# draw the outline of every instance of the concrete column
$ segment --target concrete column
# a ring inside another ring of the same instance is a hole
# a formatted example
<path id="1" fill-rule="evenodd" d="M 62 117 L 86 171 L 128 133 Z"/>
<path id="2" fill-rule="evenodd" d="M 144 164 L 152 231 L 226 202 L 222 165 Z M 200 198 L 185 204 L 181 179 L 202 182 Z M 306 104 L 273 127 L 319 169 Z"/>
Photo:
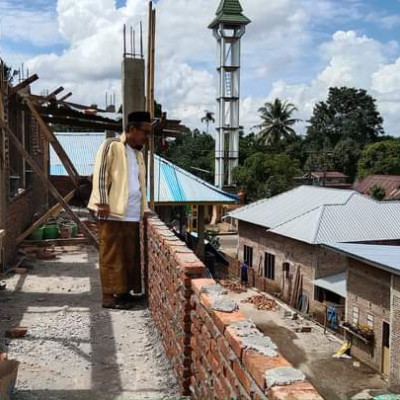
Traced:
<path id="1" fill-rule="evenodd" d="M 122 80 L 121 78 L 122 87 L 123 115 L 124 127 L 126 126 L 128 114 L 135 111 L 145 111 L 145 63 L 144 59 L 124 58 L 122 62 Z"/>
<path id="2" fill-rule="evenodd" d="M 199 205 L 201 206 L 198 206 L 198 255 L 201 261 L 205 262 L 205 247 L 204 243 L 205 237 L 205 209 L 203 205 Z"/>

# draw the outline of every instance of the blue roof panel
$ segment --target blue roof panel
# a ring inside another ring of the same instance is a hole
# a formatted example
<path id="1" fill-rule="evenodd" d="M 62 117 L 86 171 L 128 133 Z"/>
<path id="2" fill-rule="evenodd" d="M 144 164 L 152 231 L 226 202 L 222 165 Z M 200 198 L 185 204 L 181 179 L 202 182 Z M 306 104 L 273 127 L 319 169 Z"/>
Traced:
<path id="1" fill-rule="evenodd" d="M 155 180 L 155 203 L 210 203 L 233 204 L 238 201 L 237 196 L 223 191 L 188 172 L 178 167 L 172 163 L 156 155 L 155 158 L 154 176 Z M 105 133 L 77 133 L 56 133 L 57 138 L 74 165 L 78 172 L 82 176 L 90 176 L 93 172 L 95 159 L 98 149 L 105 139 Z M 50 174 L 56 176 L 69 176 L 54 150 L 51 147 L 50 156 Z"/>

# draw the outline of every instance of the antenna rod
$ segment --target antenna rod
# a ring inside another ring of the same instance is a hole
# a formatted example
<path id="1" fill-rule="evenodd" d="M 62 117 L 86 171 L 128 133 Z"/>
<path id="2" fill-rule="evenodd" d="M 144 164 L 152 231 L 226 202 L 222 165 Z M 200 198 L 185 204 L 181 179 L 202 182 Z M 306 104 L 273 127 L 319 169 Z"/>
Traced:
<path id="1" fill-rule="evenodd" d="M 143 50 L 143 32 L 142 21 L 140 21 L 140 54 L 142 59 L 144 57 Z"/>
<path id="2" fill-rule="evenodd" d="M 123 41 L 124 55 L 123 55 L 125 59 L 126 55 L 126 24 L 124 24 L 123 29 Z"/>

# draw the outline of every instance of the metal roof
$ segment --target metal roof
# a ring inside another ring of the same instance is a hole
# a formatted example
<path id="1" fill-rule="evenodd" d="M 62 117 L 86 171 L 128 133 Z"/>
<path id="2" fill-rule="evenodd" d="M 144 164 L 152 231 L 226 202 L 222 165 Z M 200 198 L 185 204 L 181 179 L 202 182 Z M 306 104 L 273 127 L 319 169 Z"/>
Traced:
<path id="1" fill-rule="evenodd" d="M 228 204 L 236 203 L 238 199 L 236 195 L 229 194 L 208 183 L 168 161 L 156 155 L 155 160 L 154 176 L 155 184 L 155 202 L 160 204 L 165 203 L 185 204 L 198 203 L 206 203 L 213 204 L 217 203 Z"/>
<path id="2" fill-rule="evenodd" d="M 226 23 L 236 25 L 248 25 L 251 21 L 246 17 L 242 14 L 243 10 L 239 1 L 240 0 L 221 0 L 221 1 L 216 13 L 216 17 L 209 26 L 211 29 L 217 26 L 221 23 Z"/>
<path id="3" fill-rule="evenodd" d="M 355 190 L 361 193 L 369 195 L 370 189 L 375 185 L 384 188 L 386 193 L 385 200 L 400 198 L 400 175 L 369 175 L 355 186 Z"/>
<path id="4" fill-rule="evenodd" d="M 57 138 L 71 160 L 78 172 L 82 176 L 89 176 L 93 173 L 95 157 L 100 146 L 105 141 L 105 133 L 91 133 L 85 132 L 81 133 L 77 132 L 66 133 L 55 133 Z M 59 176 L 69 176 L 58 156 L 50 145 L 50 175 Z"/>
<path id="5" fill-rule="evenodd" d="M 321 288 L 328 290 L 344 298 L 348 297 L 347 296 L 347 277 L 346 272 L 338 274 L 327 276 L 313 281 L 314 285 Z"/>
<path id="6" fill-rule="evenodd" d="M 379 268 L 381 268 L 400 275 L 400 246 L 391 246 L 367 244 L 345 243 L 336 243 L 322 246 L 334 251 L 337 251 L 350 257 Z"/>
<path id="7" fill-rule="evenodd" d="M 234 218 L 268 228 L 272 228 L 326 204 L 343 204 L 356 192 L 348 190 L 339 190 L 323 188 L 311 186 L 301 186 L 276 196 L 256 202 L 233 211 L 229 215 Z"/>
<path id="8" fill-rule="evenodd" d="M 354 191 L 329 189 L 309 186 L 303 186 L 266 200 L 244 207 L 229 214 L 231 217 L 268 228 L 269 232 L 288 237 L 311 244 L 346 242 L 356 242 L 382 240 L 391 240 L 400 239 L 400 202 L 378 202 Z"/>
<path id="9" fill-rule="evenodd" d="M 225 192 L 156 155 L 155 158 L 155 199 L 156 203 L 171 204 L 214 204 L 218 203 L 223 204 L 235 204 L 238 200 L 237 196 Z M 105 133 L 77 133 L 56 133 L 57 138 L 74 165 L 81 176 L 90 176 L 93 172 L 95 159 L 98 149 L 105 139 Z M 50 156 L 50 174 L 58 176 L 69 176 L 53 149 L 51 149 Z"/>

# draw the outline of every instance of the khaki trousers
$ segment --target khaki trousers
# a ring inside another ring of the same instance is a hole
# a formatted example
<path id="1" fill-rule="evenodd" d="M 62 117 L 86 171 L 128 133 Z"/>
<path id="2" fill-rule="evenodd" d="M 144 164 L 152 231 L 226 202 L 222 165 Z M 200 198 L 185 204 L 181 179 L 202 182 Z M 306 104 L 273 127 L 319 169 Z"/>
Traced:
<path id="1" fill-rule="evenodd" d="M 140 222 L 105 221 L 101 221 L 99 230 L 100 240 L 100 275 L 103 295 L 108 295 L 115 294 L 119 295 L 128 293 L 132 290 L 136 293 L 142 293 L 142 283 L 140 255 Z"/>

